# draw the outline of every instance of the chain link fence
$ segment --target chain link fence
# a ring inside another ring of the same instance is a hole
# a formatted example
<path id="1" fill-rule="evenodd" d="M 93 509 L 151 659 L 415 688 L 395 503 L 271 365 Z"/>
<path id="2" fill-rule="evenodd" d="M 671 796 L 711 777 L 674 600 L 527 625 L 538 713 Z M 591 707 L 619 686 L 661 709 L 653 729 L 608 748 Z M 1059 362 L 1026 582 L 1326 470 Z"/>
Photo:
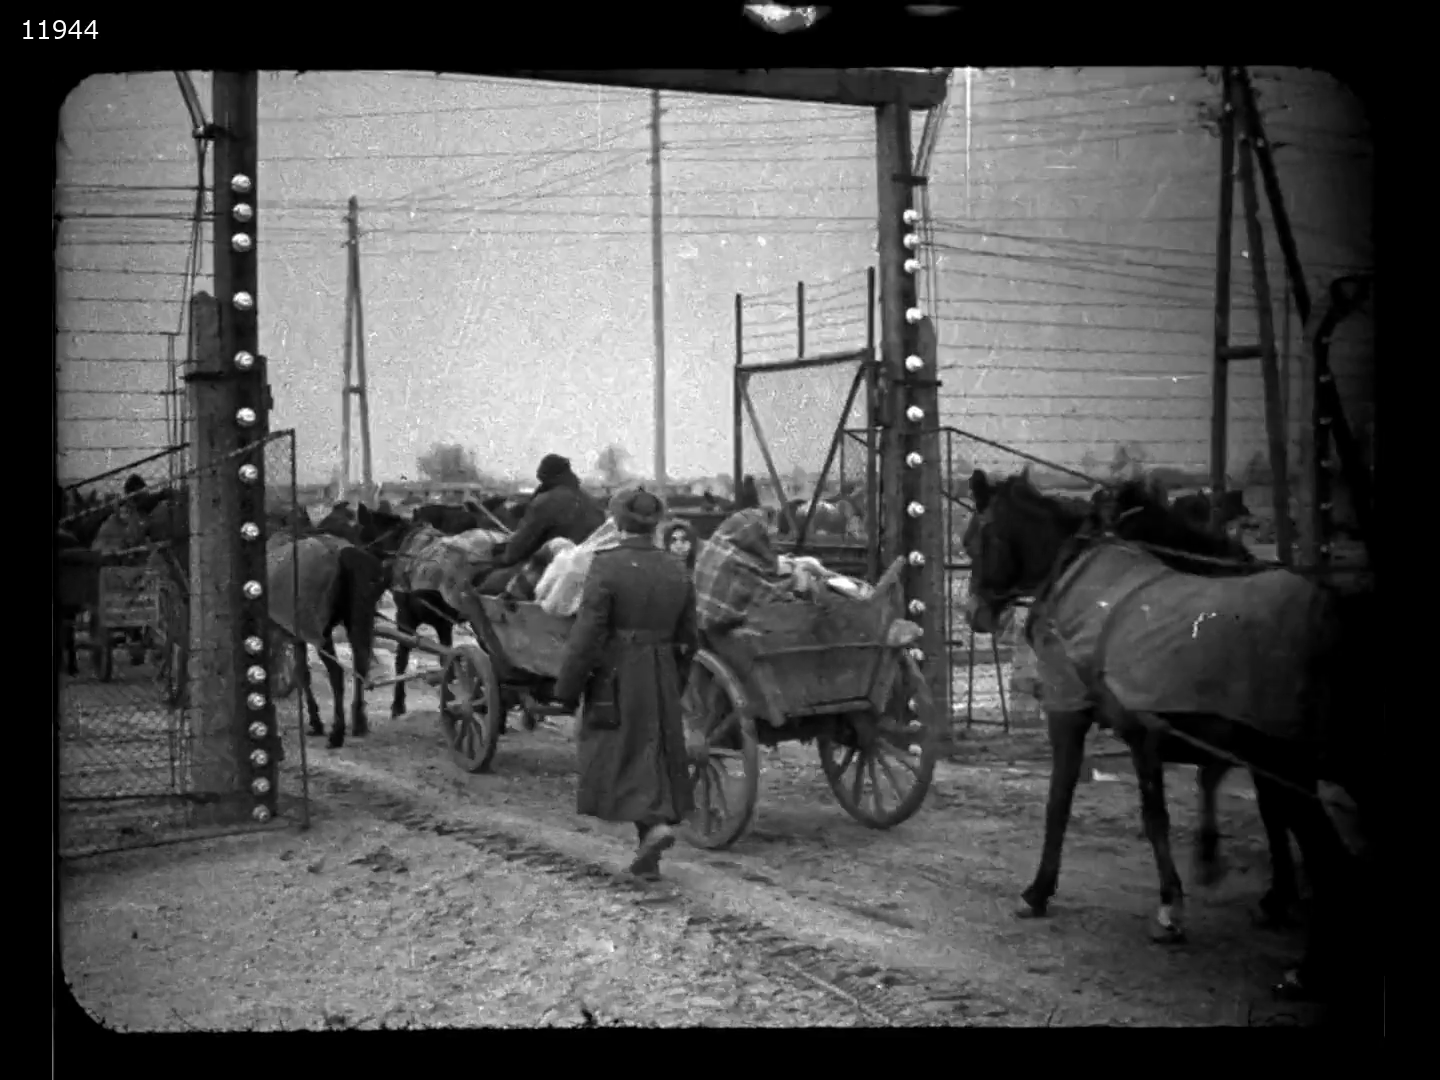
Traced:
<path id="1" fill-rule="evenodd" d="M 176 447 L 58 490 L 56 625 L 59 851 L 65 857 L 182 839 L 214 830 L 200 808 L 234 794 L 200 778 L 215 773 L 193 768 L 198 723 L 191 691 L 193 640 L 211 614 L 203 610 L 203 590 L 191 590 L 191 488 L 196 472 L 187 466 L 185 447 Z M 264 440 L 267 517 L 273 522 L 298 519 L 293 480 L 294 432 L 281 432 Z M 277 729 L 298 730 L 298 701 L 277 702 Z M 303 811 L 303 772 L 299 768 L 300 799 L 281 798 L 282 821 L 291 809 Z M 227 460 L 206 465 L 206 469 L 235 467 Z M 236 769 L 248 776 L 250 762 L 236 762 Z"/>

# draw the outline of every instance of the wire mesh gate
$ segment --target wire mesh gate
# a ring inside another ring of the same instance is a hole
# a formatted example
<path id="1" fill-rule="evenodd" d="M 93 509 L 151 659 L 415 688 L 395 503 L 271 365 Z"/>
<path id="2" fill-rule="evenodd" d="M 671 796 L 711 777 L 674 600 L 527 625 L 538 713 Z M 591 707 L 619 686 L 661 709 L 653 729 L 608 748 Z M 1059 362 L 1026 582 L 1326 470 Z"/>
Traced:
<path id="1" fill-rule="evenodd" d="M 279 791 L 280 814 L 269 823 L 217 824 L 213 808 L 234 795 L 194 766 L 197 726 L 189 688 L 192 635 L 207 617 L 192 601 L 189 552 L 192 535 L 188 490 L 197 470 L 185 466 L 186 448 L 181 445 L 59 490 L 55 598 L 56 742 L 59 855 L 69 857 L 307 821 L 303 762 L 289 759 L 279 775 L 297 789 Z M 298 520 L 292 430 L 264 439 L 267 517 L 274 522 Z M 277 728 L 300 731 L 300 695 L 277 704 Z M 296 542 L 291 535 L 271 537 L 270 546 Z M 234 467 L 230 462 L 211 462 L 203 468 Z"/>
<path id="2" fill-rule="evenodd" d="M 744 363 L 741 296 L 736 296 L 735 437 L 735 482 L 761 471 L 756 487 L 761 503 L 777 511 L 781 548 L 814 553 L 835 570 L 877 579 L 882 539 L 879 469 L 879 434 L 875 423 L 879 370 L 873 346 L 873 320 L 869 321 L 871 344 L 863 348 L 770 362 Z M 963 621 L 963 606 L 969 571 L 961 543 L 971 507 L 965 497 L 972 456 L 963 446 L 973 436 L 952 427 L 940 430 L 943 451 L 942 500 L 946 558 L 943 597 L 945 648 L 951 677 L 943 681 L 946 714 L 953 725 L 1010 727 L 1038 716 L 1038 706 L 1028 690 L 1032 660 L 1023 641 L 1023 611 L 1000 635 L 976 635 Z M 803 305 L 796 340 L 804 348 Z M 873 277 L 868 290 L 873 311 Z M 849 505 L 836 514 L 838 501 Z"/>

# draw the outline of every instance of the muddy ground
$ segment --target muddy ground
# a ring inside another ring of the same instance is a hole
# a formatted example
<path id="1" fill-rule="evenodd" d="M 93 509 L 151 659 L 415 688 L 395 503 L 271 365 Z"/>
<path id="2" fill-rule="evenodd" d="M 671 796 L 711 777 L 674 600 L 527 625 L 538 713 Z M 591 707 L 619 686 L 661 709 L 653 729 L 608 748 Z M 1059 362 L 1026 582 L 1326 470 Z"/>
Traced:
<path id="1" fill-rule="evenodd" d="M 506 734 L 489 775 L 470 776 L 450 763 L 438 732 L 435 691 L 415 682 L 405 718 L 389 718 L 389 692 L 371 694 L 372 734 L 337 751 L 308 740 L 313 828 L 86 858 L 66 865 L 62 882 L 62 965 L 81 1004 L 109 1024 L 147 1029 L 441 1025 L 638 1024 L 1295 1025 L 1318 1019 L 1311 1007 L 1274 1003 L 1267 990 L 1303 946 L 1299 934 L 1256 930 L 1250 913 L 1266 884 L 1268 865 L 1249 779 L 1231 775 L 1219 807 L 1231 874 L 1218 888 L 1189 892 L 1187 945 L 1153 945 L 1146 931 L 1158 897 L 1152 852 L 1140 837 L 1136 787 L 1117 744 L 1099 735 L 1077 799 L 1058 895 L 1047 920 L 1017 920 L 1018 895 L 1036 868 L 1048 771 L 1048 751 L 1039 732 L 962 737 L 939 767 L 926 806 L 909 822 L 885 833 L 860 826 L 835 803 L 811 747 L 794 744 L 763 752 L 759 809 L 751 831 L 726 853 L 672 848 L 660 884 L 638 884 L 625 875 L 634 832 L 575 816 L 571 720 Z M 1195 807 L 1193 770 L 1169 773 L 1171 817 L 1187 865 Z M 281 789 L 299 791 L 300 751 L 290 730 Z M 317 697 L 328 720 L 329 700 L 316 666 Z"/>

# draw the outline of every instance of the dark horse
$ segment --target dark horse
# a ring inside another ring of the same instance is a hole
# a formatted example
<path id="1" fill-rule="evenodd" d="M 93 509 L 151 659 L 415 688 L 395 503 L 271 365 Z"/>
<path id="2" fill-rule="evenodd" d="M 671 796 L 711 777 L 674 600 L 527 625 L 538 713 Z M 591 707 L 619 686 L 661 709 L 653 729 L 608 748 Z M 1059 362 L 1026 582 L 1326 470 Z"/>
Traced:
<path id="1" fill-rule="evenodd" d="M 1196 764 L 1201 792 L 1202 823 L 1197 850 L 1200 881 L 1216 882 L 1221 875 L 1215 814 L 1215 788 L 1237 759 L 1252 768 L 1259 807 L 1270 844 L 1274 880 L 1263 906 L 1273 913 L 1288 907 L 1295 890 L 1286 829 L 1296 833 L 1312 885 L 1317 915 L 1306 960 L 1290 980 L 1297 987 L 1333 977 L 1335 914 L 1346 856 L 1317 794 L 1321 766 L 1314 749 L 1328 743 L 1327 691 L 1346 682 L 1332 602 L 1320 589 L 1285 571 L 1265 571 L 1228 539 L 1192 528 L 1141 484 L 1124 485 L 1102 504 L 1100 515 L 1042 495 L 1023 474 L 993 484 L 978 469 L 969 482 L 977 504 L 963 541 L 972 566 L 966 617 L 977 632 L 992 632 L 1011 603 L 1023 595 L 1035 597 L 1028 627 L 1039 659 L 1053 760 L 1041 865 L 1023 896 L 1026 916 L 1043 916 L 1057 888 L 1063 838 L 1082 764 L 1085 736 L 1093 724 L 1111 728 L 1128 745 L 1140 785 L 1142 815 L 1160 875 L 1159 940 L 1181 941 L 1183 888 L 1171 854 L 1163 768 L 1166 762 Z M 1248 686 L 1273 672 L 1274 682 L 1255 691 L 1268 711 L 1287 694 L 1302 732 L 1283 735 L 1212 712 L 1170 711 L 1136 704 L 1135 682 L 1151 682 L 1138 695 L 1186 678 L 1179 700 L 1223 701 L 1230 685 Z M 1179 640 L 1205 640 L 1193 653 L 1167 654 L 1147 670 L 1141 642 L 1167 633 L 1169 609 L 1210 593 L 1226 597 L 1191 622 L 1184 610 Z M 1304 616 L 1276 622 L 1275 639 L 1255 637 L 1254 614 L 1236 598 L 1238 588 Z M 1119 591 L 1107 591 L 1106 566 L 1121 566 Z M 1213 671 L 1213 655 L 1241 670 Z M 1117 539 L 1152 546 L 1142 551 Z M 1201 634 L 1207 616 L 1216 621 Z"/>
<path id="2" fill-rule="evenodd" d="M 442 531 L 418 515 L 412 522 L 392 513 L 360 506 L 359 514 L 361 543 L 384 560 L 389 568 L 390 591 L 395 603 L 397 631 L 413 637 L 420 626 L 428 625 L 434 629 L 440 645 L 447 650 L 453 646 L 453 625 L 462 618 L 435 587 L 434 545 L 442 538 Z M 406 712 L 406 685 L 404 681 L 396 681 L 390 714 L 397 718 Z M 396 641 L 395 674 L 403 677 L 408 667 L 411 648 L 405 641 Z M 472 530 L 478 538 L 491 538 L 485 547 L 487 554 L 496 534 Z"/>
<path id="3" fill-rule="evenodd" d="M 461 506 L 437 503 L 425 504 L 415 509 L 413 516 L 415 521 L 428 524 L 447 535 L 455 535 L 477 529 L 492 529 L 499 525 L 513 532 L 525 510 L 525 502 L 511 497 L 498 495 L 485 498 L 478 503 L 468 500 Z"/>

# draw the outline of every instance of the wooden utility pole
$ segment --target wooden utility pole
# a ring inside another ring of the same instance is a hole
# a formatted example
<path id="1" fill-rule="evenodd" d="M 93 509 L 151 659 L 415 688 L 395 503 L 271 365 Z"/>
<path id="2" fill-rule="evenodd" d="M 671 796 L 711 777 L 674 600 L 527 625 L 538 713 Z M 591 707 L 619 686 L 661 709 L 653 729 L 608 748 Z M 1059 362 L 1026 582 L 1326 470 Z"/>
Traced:
<path id="1" fill-rule="evenodd" d="M 359 405 L 362 460 L 362 482 L 367 499 L 373 497 L 373 481 L 368 402 L 368 386 L 365 364 L 365 345 L 358 237 L 358 199 L 352 195 L 348 202 L 347 225 L 347 265 L 342 392 L 342 422 L 341 441 L 340 498 L 346 498 L 351 488 L 351 397 L 358 398 Z"/>
<path id="2" fill-rule="evenodd" d="M 665 369 L 664 292 L 663 271 L 663 208 L 661 180 L 660 92 L 652 89 L 650 130 L 651 140 L 652 265 L 652 295 L 655 347 L 654 390 L 654 467 L 656 491 L 663 494 L 666 488 Z"/>
<path id="3" fill-rule="evenodd" d="M 910 108 L 900 103 L 877 107 L 877 177 L 881 324 L 880 405 L 882 440 L 881 495 L 886 531 L 881 544 L 886 565 L 898 557 L 906 558 L 905 593 L 908 614 L 923 627 L 924 668 L 934 699 L 947 702 L 949 670 L 944 660 L 944 545 L 940 518 L 938 381 L 934 336 L 917 305 L 916 273 L 919 256 L 918 214 L 914 209 L 914 188 L 925 181 L 912 174 Z"/>
<path id="4" fill-rule="evenodd" d="M 350 200 L 350 275 L 353 285 L 354 342 L 357 382 L 353 392 L 358 399 L 362 458 L 362 480 L 366 501 L 375 501 L 368 403 L 368 383 L 365 359 L 366 341 L 363 314 L 363 294 L 361 282 L 360 253 L 358 241 L 358 201 L 353 195 Z"/>
<path id="5" fill-rule="evenodd" d="M 269 671 L 268 608 L 265 544 L 265 435 L 268 430 L 268 398 L 258 345 L 256 244 L 257 72 L 216 71 L 213 84 L 215 298 L 200 293 L 194 298 L 195 366 L 187 378 L 192 413 L 195 481 L 191 489 L 191 697 L 196 735 L 192 761 L 193 790 L 220 797 L 209 805 L 210 824 L 228 823 L 245 816 L 267 821 L 276 811 L 275 718 L 265 679 L 252 685 L 246 675 L 252 665 Z M 247 650 L 246 642 L 260 641 L 259 650 Z"/>

